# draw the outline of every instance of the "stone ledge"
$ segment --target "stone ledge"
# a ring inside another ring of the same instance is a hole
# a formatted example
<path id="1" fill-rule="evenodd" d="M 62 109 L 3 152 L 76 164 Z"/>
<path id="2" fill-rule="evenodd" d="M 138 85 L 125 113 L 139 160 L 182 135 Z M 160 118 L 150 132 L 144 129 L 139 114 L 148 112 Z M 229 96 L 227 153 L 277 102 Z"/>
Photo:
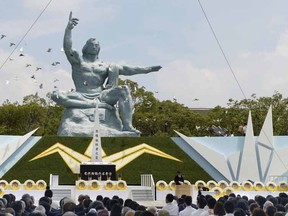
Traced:
<path id="1" fill-rule="evenodd" d="M 94 125 L 94 108 L 89 108 L 85 109 L 81 108 L 65 108 L 60 124 L 57 135 L 62 136 L 76 136 L 93 137 Z M 122 131 L 122 123 L 117 110 L 110 110 L 103 108 L 98 108 L 99 112 L 100 132 L 101 137 L 138 137 L 141 135 L 138 133 L 127 131 Z"/>

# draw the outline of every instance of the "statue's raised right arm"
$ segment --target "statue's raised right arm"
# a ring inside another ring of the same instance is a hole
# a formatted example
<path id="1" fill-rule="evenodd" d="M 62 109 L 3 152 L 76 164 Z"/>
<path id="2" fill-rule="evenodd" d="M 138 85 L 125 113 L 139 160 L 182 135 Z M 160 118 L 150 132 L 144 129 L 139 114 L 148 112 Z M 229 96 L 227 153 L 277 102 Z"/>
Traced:
<path id="1" fill-rule="evenodd" d="M 67 58 L 71 65 L 76 63 L 76 64 L 80 62 L 79 55 L 80 54 L 76 51 L 72 49 L 72 29 L 77 25 L 79 20 L 77 18 L 73 18 L 72 15 L 72 10 L 69 15 L 69 18 L 68 23 L 66 27 L 64 37 L 63 44 L 63 48 Z"/>

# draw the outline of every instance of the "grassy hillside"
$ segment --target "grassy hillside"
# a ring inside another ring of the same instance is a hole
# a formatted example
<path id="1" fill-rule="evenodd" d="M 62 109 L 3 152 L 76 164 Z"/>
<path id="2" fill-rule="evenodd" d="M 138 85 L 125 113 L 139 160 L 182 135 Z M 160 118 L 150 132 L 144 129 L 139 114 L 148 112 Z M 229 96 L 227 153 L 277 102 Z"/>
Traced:
<path id="1" fill-rule="evenodd" d="M 200 179 L 206 181 L 211 179 L 210 175 L 207 173 L 169 138 L 157 137 L 140 137 L 138 138 L 102 138 L 102 146 L 107 156 L 140 144 L 145 143 L 163 152 L 181 160 L 182 162 L 175 161 L 150 154 L 145 153 L 128 164 L 117 172 L 129 184 L 140 184 L 140 174 L 152 174 L 156 183 L 159 180 L 164 180 L 168 183 L 173 179 L 178 169 L 185 174 L 185 179 L 189 180 L 192 183 Z M 91 141 L 92 138 L 47 136 L 41 139 L 25 156 L 3 176 L 3 179 L 10 181 L 16 179 L 22 182 L 28 179 L 38 180 L 43 178 L 47 183 L 49 180 L 49 173 L 59 175 L 60 184 L 74 184 L 78 176 L 72 173 L 59 154 L 55 153 L 37 160 L 28 162 L 33 158 L 58 142 L 82 154 L 83 154 Z"/>

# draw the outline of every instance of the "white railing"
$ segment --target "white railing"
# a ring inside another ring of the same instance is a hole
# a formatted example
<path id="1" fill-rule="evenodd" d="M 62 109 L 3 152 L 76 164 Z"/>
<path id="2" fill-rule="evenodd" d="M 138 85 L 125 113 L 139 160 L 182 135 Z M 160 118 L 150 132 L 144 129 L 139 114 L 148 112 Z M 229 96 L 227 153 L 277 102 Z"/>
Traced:
<path id="1" fill-rule="evenodd" d="M 156 196 L 156 192 L 155 183 L 153 177 L 153 175 L 151 174 L 141 174 L 141 186 L 148 187 L 150 187 L 152 191 L 154 198 L 155 200 Z"/>
<path id="2" fill-rule="evenodd" d="M 269 181 L 271 181 L 277 184 L 282 181 L 283 181 L 287 182 L 288 180 L 288 176 L 286 175 L 287 176 L 281 175 L 282 176 L 278 175 L 270 175 L 269 177 Z"/>
<path id="3" fill-rule="evenodd" d="M 150 187 L 154 187 L 155 185 L 154 180 L 152 174 L 141 174 L 141 186 Z"/>

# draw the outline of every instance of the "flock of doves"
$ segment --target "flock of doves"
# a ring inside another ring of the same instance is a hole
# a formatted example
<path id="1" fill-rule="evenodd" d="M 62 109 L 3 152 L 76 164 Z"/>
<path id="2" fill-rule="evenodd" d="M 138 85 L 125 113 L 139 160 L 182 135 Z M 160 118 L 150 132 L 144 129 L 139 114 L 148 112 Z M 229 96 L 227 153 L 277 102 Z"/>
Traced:
<path id="1" fill-rule="evenodd" d="M 19 57 L 23 57 L 25 56 L 24 52 L 24 48 L 22 46 L 19 50 L 20 52 Z M 52 66 L 56 66 L 60 64 L 59 60 L 51 63 Z M 1 34 L 0 36 L 0 40 L 2 40 L 6 38 L 7 36 L 5 34 Z M 37 66 L 36 68 L 35 66 L 35 71 L 39 71 L 42 70 L 42 67 Z M 30 78 L 34 80 L 36 83 L 36 77 L 34 73 Z M 16 46 L 16 44 L 12 42 L 10 42 L 9 46 L 11 47 Z M 26 63 L 26 68 L 31 67 L 32 67 L 32 64 L 28 63 Z M 45 51 L 49 53 L 52 51 L 52 48 L 49 48 Z M 43 84 L 42 82 L 39 86 L 40 89 L 43 89 Z M 6 83 L 7 85 L 11 82 L 8 80 L 6 80 Z M 60 81 L 56 78 L 55 77 L 54 82 Z M 14 60 L 13 58 L 9 58 L 9 61 L 13 61 Z M 54 87 L 55 88 L 57 88 L 56 84 Z M 61 51 L 64 51 L 62 47 Z M 19 78 L 15 77 L 16 80 Z"/>

